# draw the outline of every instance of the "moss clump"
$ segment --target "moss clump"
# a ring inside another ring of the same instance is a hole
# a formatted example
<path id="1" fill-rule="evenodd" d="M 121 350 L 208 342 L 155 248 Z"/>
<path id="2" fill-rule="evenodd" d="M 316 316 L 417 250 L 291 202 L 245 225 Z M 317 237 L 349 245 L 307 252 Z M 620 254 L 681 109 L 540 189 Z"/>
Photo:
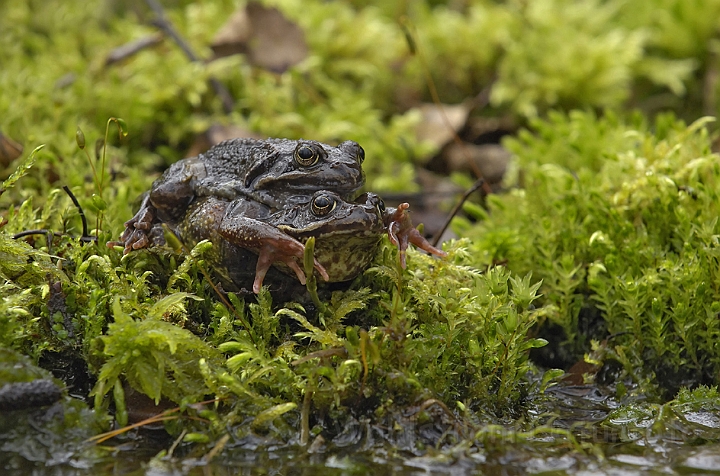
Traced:
<path id="1" fill-rule="evenodd" d="M 717 186 L 720 176 L 717 154 L 713 154 L 705 119 L 688 126 L 667 116 L 658 119 L 652 132 L 640 119 L 629 125 L 612 116 L 597 118 L 593 114 L 577 112 L 569 115 L 554 114 L 549 121 L 534 121 L 537 134 L 524 133 L 506 143 L 516 155 L 524 187 L 490 200 L 490 214 L 475 210 L 482 223 L 475 226 L 457 224 L 462 233 L 473 238 L 472 254 L 478 265 L 502 261 L 515 272 L 542 279 L 541 293 L 548 323 L 560 326 L 574 355 L 589 350 L 589 340 L 610 338 L 605 347 L 606 357 L 619 360 L 638 380 L 649 371 L 649 379 L 672 390 L 698 382 L 714 382 L 720 367 L 720 355 L 715 344 L 719 326 L 717 319 L 719 294 L 717 287 L 718 209 Z"/>
<path id="2" fill-rule="evenodd" d="M 229 1 L 172 4 L 165 13 L 204 61 L 192 63 L 167 39 L 118 63 L 104 64 L 112 49 L 157 32 L 141 4 L 16 1 L 0 15 L 0 132 L 30 148 L 44 142 L 47 146 L 11 163 L 0 156 L 2 185 L 0 241 L 0 351 L 18 352 L 50 368 L 57 362 L 78 364 L 86 382 L 66 381 L 80 395 L 94 390 L 98 419 L 110 408 L 122 423 L 129 412 L 124 383 L 157 401 L 165 397 L 180 405 L 184 417 L 166 425 L 173 434 L 185 433 L 187 442 L 220 443 L 228 432 L 238 437 L 308 441 L 313 435 L 341 439 L 370 420 L 397 437 L 405 424 L 430 425 L 428 445 L 471 436 L 461 430 L 489 421 L 510 421 L 537 394 L 528 352 L 564 352 L 563 366 L 580 358 L 611 363 L 641 384 L 656 383 L 673 391 L 682 384 L 716 383 L 719 361 L 717 350 L 717 157 L 710 152 L 710 135 L 701 122 L 688 127 L 665 115 L 651 121 L 621 111 L 629 104 L 648 113 L 671 106 L 683 118 L 718 109 L 720 83 L 715 82 L 717 0 L 581 1 L 562 0 L 449 2 L 268 0 L 304 31 L 310 53 L 303 61 L 280 74 L 263 70 L 241 55 L 209 61 L 211 37 L 238 5 Z M 517 174 L 507 182 L 518 188 L 489 199 L 490 212 L 468 205 L 481 224 L 455 223 L 465 240 L 448 245 L 450 260 L 439 261 L 411 252 L 408 271 L 399 270 L 393 249 L 386 245 L 373 268 L 347 288 L 311 305 L 273 302 L 266 292 L 254 303 L 215 292 L 204 258 L 208 242 L 181 256 L 167 249 L 122 255 L 102 244 L 117 238 L 136 198 L 165 166 L 183 155 L 196 134 L 214 125 L 237 125 L 265 135 L 326 141 L 356 140 L 367 149 L 366 169 L 371 191 L 413 189 L 414 165 L 434 151 L 414 134 L 421 117 L 415 106 L 430 100 L 433 82 L 441 101 L 455 103 L 474 98 L 493 81 L 489 106 L 475 114 L 513 116 L 531 127 L 506 144 L 517 156 Z M 211 76 L 226 84 L 237 102 L 228 115 L 207 83 Z M 106 130 L 108 117 L 125 117 L 129 135 L 120 141 Z M 492 448 L 497 426 L 476 431 L 475 445 Z M 61 188 L 67 185 L 87 214 L 91 229 L 85 233 L 76 207 Z M 515 436 L 530 442 L 548 429 L 532 422 Z M 54 230 L 53 238 L 38 234 L 15 239 L 16 233 L 35 229 Z M 79 126 L 88 137 L 82 153 L 73 139 Z M 603 110 L 603 114 L 552 111 L 569 107 Z M 89 413 L 76 407 L 67 421 L 75 425 Z"/>
<path id="3" fill-rule="evenodd" d="M 483 273 L 468 266 L 467 241 L 449 246 L 450 258 L 442 261 L 411 251 L 407 270 L 400 267 L 396 249 L 386 242 L 374 265 L 345 291 L 333 292 L 326 303 L 318 301 L 307 309 L 292 303 L 274 303 L 266 290 L 252 304 L 218 291 L 203 257 L 213 245 L 202 241 L 190 253 L 179 255 L 167 249 L 138 251 L 122 257 L 122 250 L 101 244 L 112 235 L 100 231 L 98 243 L 63 234 L 45 240 L 15 239 L 7 232 L 39 227 L 58 228 L 74 207 L 67 198 L 54 190 L 42 209 L 34 209 L 30 198 L 10 214 L 0 238 L 8 264 L 17 263 L 17 272 L 6 275 L 7 288 L 24 286 L 25 298 L 7 321 L 4 344 L 51 362 L 54 355 L 81 360 L 97 380 L 93 390 L 96 410 L 105 410 L 113 402 L 116 419 L 125 424 L 132 409 L 127 407 L 123 382 L 157 402 L 164 398 L 184 406 L 209 399 L 219 399 L 216 408 L 201 411 L 206 423 L 179 422 L 170 430 L 194 429 L 194 437 L 212 441 L 229 430 L 237 435 L 266 431 L 282 439 L 309 434 L 310 424 L 331 438 L 341 422 L 364 418 L 389 418 L 433 400 L 446 408 L 461 409 L 470 422 L 515 414 L 522 409 L 530 388 L 525 376 L 533 370 L 527 352 L 547 342 L 527 336 L 540 314 L 532 306 L 537 288 L 528 277 L 520 280 L 499 267 Z M 99 224 L 107 209 L 96 199 L 86 218 Z M 62 207 L 66 210 L 60 216 L 47 212 Z"/>

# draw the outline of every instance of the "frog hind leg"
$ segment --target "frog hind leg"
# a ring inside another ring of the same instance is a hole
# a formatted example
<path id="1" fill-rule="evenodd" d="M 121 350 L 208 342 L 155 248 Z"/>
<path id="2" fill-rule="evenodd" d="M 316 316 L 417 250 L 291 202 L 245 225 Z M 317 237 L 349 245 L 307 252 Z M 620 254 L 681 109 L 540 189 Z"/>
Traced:
<path id="1" fill-rule="evenodd" d="M 270 224 L 254 219 L 237 215 L 229 215 L 224 218 L 218 229 L 219 234 L 233 244 L 242 248 L 249 249 L 258 253 L 255 279 L 253 285 L 253 290 L 256 294 L 260 291 L 265 275 L 274 262 L 283 262 L 294 271 L 298 280 L 301 284 L 305 284 L 306 280 L 305 274 L 298 264 L 304 259 L 305 246 L 299 241 Z M 314 259 L 314 266 L 324 280 L 328 282 L 329 278 L 326 270 L 318 261 Z"/>

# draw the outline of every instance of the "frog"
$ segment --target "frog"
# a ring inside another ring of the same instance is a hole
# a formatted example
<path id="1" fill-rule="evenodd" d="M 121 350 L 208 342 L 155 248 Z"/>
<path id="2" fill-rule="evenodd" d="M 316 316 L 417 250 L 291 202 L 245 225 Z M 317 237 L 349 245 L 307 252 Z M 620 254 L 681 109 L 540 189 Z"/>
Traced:
<path id="1" fill-rule="evenodd" d="M 335 191 L 321 190 L 308 197 L 306 201 L 276 211 L 243 198 L 228 201 L 217 197 L 207 197 L 197 201 L 190 207 L 185 217 L 176 226 L 169 227 L 189 247 L 206 238 L 214 244 L 214 261 L 219 274 L 228 282 L 241 286 L 252 279 L 252 293 L 259 293 L 266 276 L 274 263 L 274 268 L 287 276 L 292 276 L 303 286 L 306 282 L 306 276 L 300 266 L 304 257 L 304 243 L 311 237 L 315 237 L 314 268 L 319 278 L 328 283 L 344 282 L 353 279 L 366 269 L 377 254 L 383 235 L 387 233 L 391 242 L 400 249 L 401 263 L 405 267 L 405 252 L 410 242 L 430 253 L 443 257 L 447 253 L 432 246 L 412 225 L 408 212 L 408 204 L 402 204 L 397 208 L 387 208 L 380 197 L 373 193 L 365 193 L 352 202 L 347 201 Z M 276 272 L 273 276 L 273 282 L 283 282 Z M 257 228 L 264 230 L 256 234 Z"/>
<path id="2" fill-rule="evenodd" d="M 352 200 L 366 180 L 361 166 L 365 158 L 364 149 L 356 142 L 348 140 L 334 146 L 311 140 L 235 138 L 221 142 L 202 154 L 175 162 L 153 184 L 150 190 L 143 198 L 138 212 L 126 222 L 120 241 L 124 247 L 124 254 L 149 246 L 154 237 L 150 232 L 156 224 L 178 222 L 195 200 L 205 197 L 216 197 L 230 202 L 239 197 L 244 203 L 256 202 L 262 207 L 277 209 L 307 202 L 307 197 L 317 191 L 326 189 L 334 191 L 343 199 Z"/>

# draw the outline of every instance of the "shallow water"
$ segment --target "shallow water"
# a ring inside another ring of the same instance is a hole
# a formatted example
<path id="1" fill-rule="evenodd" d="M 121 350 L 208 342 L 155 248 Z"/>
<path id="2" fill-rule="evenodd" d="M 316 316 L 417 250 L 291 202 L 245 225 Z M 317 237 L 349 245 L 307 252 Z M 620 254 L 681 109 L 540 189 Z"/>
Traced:
<path id="1" fill-rule="evenodd" d="M 75 405 L 66 409 L 59 403 L 48 408 L 0 413 L 0 466 L 2 475 L 150 475 L 154 476 L 256 474 L 279 475 L 343 475 L 366 474 L 409 475 L 539 474 L 548 475 L 720 474 L 720 411 L 711 404 L 708 408 L 672 407 L 643 403 L 639 397 L 617 401 L 611 389 L 592 386 L 559 386 L 550 390 L 528 413 L 524 430 L 514 421 L 513 428 L 500 426 L 482 427 L 475 437 L 459 440 L 431 425 L 385 426 L 354 420 L 328 442 L 319 437 L 307 447 L 301 447 L 296 441 L 284 442 L 257 435 L 229 440 L 222 450 L 210 460 L 194 446 L 177 446 L 170 457 L 166 453 L 174 441 L 162 429 L 133 431 L 108 442 L 111 446 L 98 446 L 84 442 L 92 433 L 91 427 L 57 431 L 62 422 L 86 414 Z M 555 430 L 530 433 L 539 423 Z M 427 444 L 436 441 L 440 448 Z"/>

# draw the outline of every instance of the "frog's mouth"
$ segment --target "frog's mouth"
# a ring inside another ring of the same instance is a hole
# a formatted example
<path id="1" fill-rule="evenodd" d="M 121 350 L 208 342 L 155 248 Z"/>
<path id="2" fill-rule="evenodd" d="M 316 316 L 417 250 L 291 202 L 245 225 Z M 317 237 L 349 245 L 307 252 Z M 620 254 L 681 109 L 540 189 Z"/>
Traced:
<path id="1" fill-rule="evenodd" d="M 297 228 L 291 225 L 278 225 L 279 228 L 292 236 L 303 240 L 312 236 L 325 239 L 331 236 L 338 237 L 360 237 L 364 239 L 372 235 L 382 236 L 384 229 L 384 224 L 382 214 L 375 206 L 354 204 L 350 210 L 346 209 L 311 223 L 304 224 L 302 228 Z"/>
<path id="2" fill-rule="evenodd" d="M 324 189 L 333 190 L 341 194 L 345 194 L 356 191 L 365 184 L 365 173 L 361 169 L 344 167 L 341 171 L 334 167 L 328 171 L 328 167 L 318 167 L 314 170 L 310 169 L 299 170 L 283 173 L 281 177 L 258 177 L 252 188 L 259 189 L 266 189 L 282 187 L 286 187 L 291 190 L 305 193 L 309 190 L 320 190 Z"/>

